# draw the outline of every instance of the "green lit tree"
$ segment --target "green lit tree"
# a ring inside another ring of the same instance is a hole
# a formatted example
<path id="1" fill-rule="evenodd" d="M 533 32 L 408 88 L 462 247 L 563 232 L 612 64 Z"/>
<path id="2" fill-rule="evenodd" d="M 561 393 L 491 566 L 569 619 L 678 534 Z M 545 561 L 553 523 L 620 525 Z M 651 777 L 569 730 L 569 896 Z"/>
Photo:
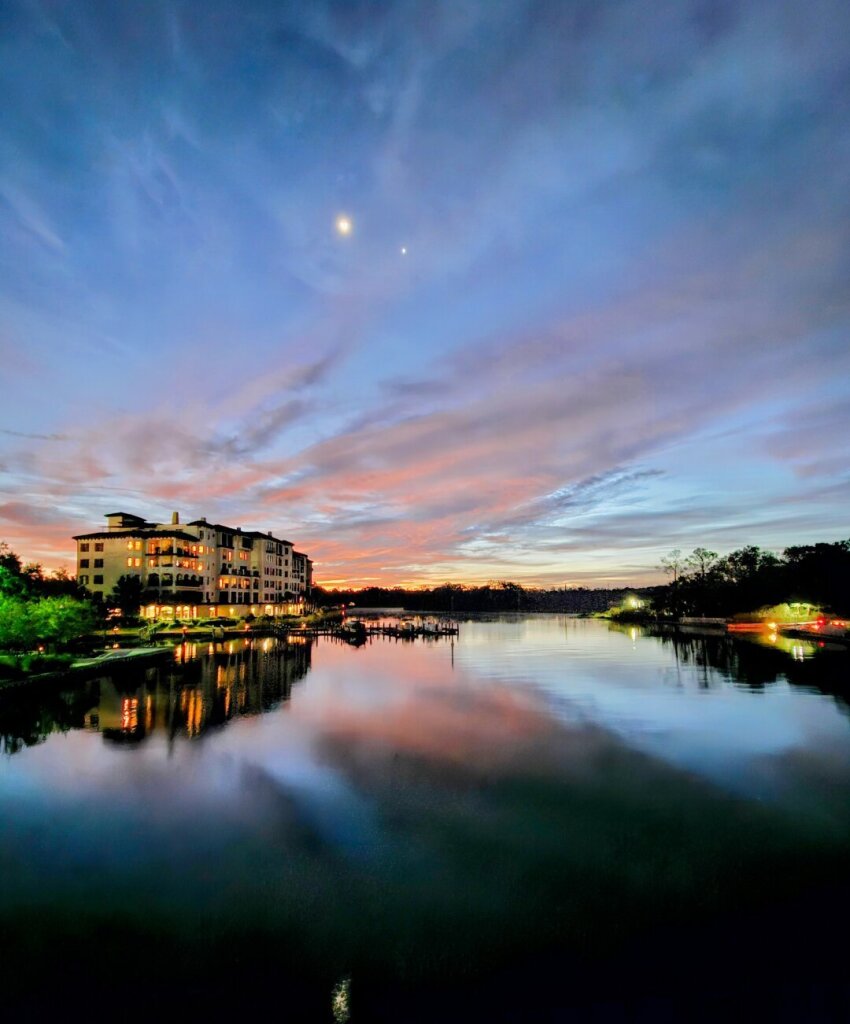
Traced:
<path id="1" fill-rule="evenodd" d="M 50 646 L 65 646 L 72 640 L 92 631 L 96 625 L 96 617 L 90 604 L 67 596 L 43 598 L 30 603 L 29 612 L 33 632 L 36 640 Z"/>
<path id="2" fill-rule="evenodd" d="M 23 653 L 35 647 L 36 637 L 35 628 L 32 619 L 30 605 L 20 597 L 0 593 L 0 649 L 17 653 Z"/>

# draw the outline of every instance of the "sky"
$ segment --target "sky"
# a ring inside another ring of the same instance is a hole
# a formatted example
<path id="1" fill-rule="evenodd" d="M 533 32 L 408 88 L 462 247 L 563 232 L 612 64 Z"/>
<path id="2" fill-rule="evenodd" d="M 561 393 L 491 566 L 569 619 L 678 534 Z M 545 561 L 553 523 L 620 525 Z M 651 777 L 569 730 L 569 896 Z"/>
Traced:
<path id="1" fill-rule="evenodd" d="M 659 580 L 660 558 L 671 549 L 765 547 L 850 538 L 850 7 L 845 0 L 313 0 L 309 3 L 218 0 L 0 0 L 0 535 L 26 560 L 72 566 L 73 534 L 97 528 L 116 509 L 166 521 L 172 511 L 284 536 L 314 557 L 316 581 L 328 585 L 471 583 L 500 579 L 555 586 L 638 585 Z"/>

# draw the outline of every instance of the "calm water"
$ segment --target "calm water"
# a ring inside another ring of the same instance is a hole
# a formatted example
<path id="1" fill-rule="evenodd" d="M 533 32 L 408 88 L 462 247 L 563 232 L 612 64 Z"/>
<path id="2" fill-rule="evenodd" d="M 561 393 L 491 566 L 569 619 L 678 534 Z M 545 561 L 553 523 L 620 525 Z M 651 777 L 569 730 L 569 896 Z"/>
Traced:
<path id="1" fill-rule="evenodd" d="M 0 695 L 0 965 L 3 1005 L 80 1007 L 95 1018 L 181 1008 L 214 1020 L 242 1013 L 305 1021 L 686 1020 L 716 1017 L 846 1021 L 850 1012 L 843 932 L 850 903 L 850 654 L 798 643 L 659 638 L 556 615 L 463 622 L 455 642 L 374 640 L 358 650 L 333 641 L 190 646 L 172 662 L 60 690 Z"/>

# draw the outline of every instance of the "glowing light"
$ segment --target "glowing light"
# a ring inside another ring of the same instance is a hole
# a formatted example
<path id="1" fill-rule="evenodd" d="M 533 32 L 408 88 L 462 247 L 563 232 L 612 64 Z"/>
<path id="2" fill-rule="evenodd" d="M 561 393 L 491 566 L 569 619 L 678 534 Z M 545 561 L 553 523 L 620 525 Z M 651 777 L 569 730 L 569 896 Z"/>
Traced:
<path id="1" fill-rule="evenodd" d="M 344 214 L 340 214 L 336 219 L 335 226 L 338 234 L 342 236 L 349 236 L 353 230 L 353 223 L 350 217 Z"/>
<path id="2" fill-rule="evenodd" d="M 407 255 L 408 251 L 406 246 L 402 246 L 400 250 L 400 254 L 403 256 Z"/>

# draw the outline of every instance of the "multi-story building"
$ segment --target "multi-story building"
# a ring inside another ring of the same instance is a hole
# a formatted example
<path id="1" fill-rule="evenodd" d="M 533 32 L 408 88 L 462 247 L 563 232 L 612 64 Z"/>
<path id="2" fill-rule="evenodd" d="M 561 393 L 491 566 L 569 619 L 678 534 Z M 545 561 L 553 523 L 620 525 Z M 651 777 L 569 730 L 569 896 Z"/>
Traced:
<path id="1" fill-rule="evenodd" d="M 312 590 L 312 574 L 313 562 L 303 552 L 293 551 L 292 587 L 297 599 L 307 600 Z"/>
<path id="2" fill-rule="evenodd" d="M 106 515 L 107 530 L 77 535 L 77 579 L 95 597 L 108 601 L 121 576 L 137 577 L 141 581 L 143 612 L 147 617 L 197 618 L 207 616 L 272 615 L 297 613 L 309 602 L 312 580 L 312 562 L 303 554 L 294 552 L 291 542 L 265 533 L 209 523 L 203 517 L 182 525 L 175 511 L 170 523 L 152 523 L 129 513 L 117 512 Z"/>

